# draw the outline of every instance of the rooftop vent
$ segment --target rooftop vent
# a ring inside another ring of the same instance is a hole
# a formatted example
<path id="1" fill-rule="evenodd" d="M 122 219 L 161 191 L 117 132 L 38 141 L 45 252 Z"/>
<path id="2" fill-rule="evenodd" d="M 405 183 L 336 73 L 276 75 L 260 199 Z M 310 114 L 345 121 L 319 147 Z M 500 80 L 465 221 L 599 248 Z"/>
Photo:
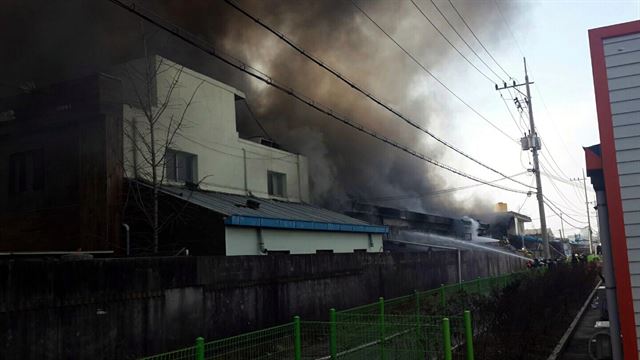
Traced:
<path id="1" fill-rule="evenodd" d="M 246 202 L 246 205 L 248 208 L 256 210 L 260 208 L 260 204 L 258 201 L 250 199 L 249 198 Z"/>

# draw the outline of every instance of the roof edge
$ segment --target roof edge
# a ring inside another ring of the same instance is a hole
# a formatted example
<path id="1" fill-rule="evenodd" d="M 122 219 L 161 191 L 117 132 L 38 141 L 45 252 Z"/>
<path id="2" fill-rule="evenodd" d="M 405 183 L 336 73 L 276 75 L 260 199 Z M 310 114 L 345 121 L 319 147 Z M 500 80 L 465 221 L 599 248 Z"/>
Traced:
<path id="1" fill-rule="evenodd" d="M 301 220 L 290 220 L 271 218 L 241 215 L 233 215 L 226 218 L 224 222 L 227 225 L 246 227 L 304 230 L 319 231 L 342 232 L 380 234 L 384 234 L 388 233 L 388 226 L 349 224 L 344 224 L 325 222 L 321 222 Z"/>

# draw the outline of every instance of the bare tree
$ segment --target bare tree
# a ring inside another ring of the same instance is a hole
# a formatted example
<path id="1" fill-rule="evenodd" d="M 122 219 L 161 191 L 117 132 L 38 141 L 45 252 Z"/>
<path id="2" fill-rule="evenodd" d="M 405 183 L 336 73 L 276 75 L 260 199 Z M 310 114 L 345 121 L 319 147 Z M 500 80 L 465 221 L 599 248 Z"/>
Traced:
<path id="1" fill-rule="evenodd" d="M 150 201 L 141 195 L 139 189 L 134 189 L 134 199 L 151 230 L 152 250 L 156 254 L 159 250 L 159 236 L 164 224 L 160 219 L 159 188 L 165 181 L 167 161 L 167 152 L 173 147 L 175 138 L 186 124 L 188 111 L 203 81 L 200 81 L 187 98 L 175 96 L 181 87 L 181 78 L 183 74 L 183 67 L 169 62 L 157 56 L 146 56 L 142 59 L 123 66 L 121 70 L 125 84 L 125 104 L 130 111 L 125 111 L 124 135 L 130 147 L 131 155 L 130 163 L 124 166 L 126 176 L 135 178 L 148 184 L 152 195 Z"/>

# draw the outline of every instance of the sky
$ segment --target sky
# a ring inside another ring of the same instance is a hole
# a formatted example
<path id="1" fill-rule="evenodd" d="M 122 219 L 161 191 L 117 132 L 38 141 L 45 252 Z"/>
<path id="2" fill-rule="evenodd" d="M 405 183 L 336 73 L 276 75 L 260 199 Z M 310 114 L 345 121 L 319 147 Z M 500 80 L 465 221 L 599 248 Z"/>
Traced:
<path id="1" fill-rule="evenodd" d="M 520 82 L 524 81 L 523 55 L 527 58 L 530 81 L 535 83 L 531 89 L 535 122 L 542 140 L 541 160 L 544 172 L 563 178 L 581 178 L 584 165 L 583 147 L 599 143 L 588 39 L 588 29 L 640 19 L 640 1 L 526 1 L 518 4 L 525 13 L 502 22 L 502 31 L 497 33 L 478 33 L 479 40 L 492 40 L 485 46 L 509 74 Z M 473 152 L 480 159 L 495 166 L 509 175 L 523 172 L 525 168 L 531 168 L 529 153 L 520 151 L 517 145 L 469 111 L 453 98 L 442 96 L 449 106 L 440 115 L 439 127 L 449 136 L 456 138 L 463 149 Z M 438 70 L 455 91 L 504 131 L 516 138 L 521 136 L 504 103 L 491 84 L 461 58 Z M 543 176 L 543 192 L 573 220 L 565 218 L 564 229 L 567 236 L 577 233 L 587 220 L 584 192 L 581 182 L 575 182 L 579 187 Z M 538 206 L 534 195 L 515 194 L 484 186 L 458 192 L 454 196 L 461 202 L 473 194 L 483 193 L 484 197 L 507 203 L 510 210 L 528 214 L 533 220 L 527 228 L 539 228 Z M 458 156 L 447 154 L 447 161 L 464 169 L 474 169 L 486 179 L 496 179 L 497 175 L 481 171 Z M 558 236 L 562 226 L 559 216 L 546 209 L 547 225 Z M 475 7 L 496 7 L 495 1 L 466 1 L 465 5 L 459 0 L 453 4 Z M 448 176 L 449 186 L 466 185 L 470 181 Z M 529 173 L 515 177 L 520 181 L 534 185 L 533 175 Z M 589 208 L 593 227 L 597 232 L 597 219 L 592 203 Z M 593 202 L 595 195 L 587 178 L 588 199 Z M 505 186 L 523 187 L 508 181 L 500 181 Z M 513 113 L 518 115 L 511 101 L 507 101 Z M 512 98 L 508 92 L 501 92 L 505 98 Z M 448 2 L 437 1 L 444 8 Z"/>

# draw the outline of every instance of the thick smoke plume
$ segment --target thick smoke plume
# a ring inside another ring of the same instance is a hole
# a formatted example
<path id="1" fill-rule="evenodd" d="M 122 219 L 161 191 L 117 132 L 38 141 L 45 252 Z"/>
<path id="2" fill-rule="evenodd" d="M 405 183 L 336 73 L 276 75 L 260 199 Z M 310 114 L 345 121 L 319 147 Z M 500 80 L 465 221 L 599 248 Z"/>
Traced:
<path id="1" fill-rule="evenodd" d="M 400 195 L 404 199 L 380 204 L 447 214 L 466 214 L 472 209 L 488 209 L 491 205 L 475 199 L 465 204 L 455 204 L 448 196 L 424 197 L 415 196 L 448 187 L 446 177 L 454 176 L 355 131 L 275 90 L 248 78 L 135 17 L 105 0 L 86 1 L 74 0 L 61 2 L 13 0 L 6 4 L 0 18 L 0 37 L 5 50 L 0 53 L 3 74 L 1 92 L 10 93 L 23 83 L 31 82 L 40 85 L 109 69 L 112 65 L 143 56 L 145 50 L 162 55 L 238 88 L 246 93 L 248 103 L 273 139 L 289 150 L 308 156 L 314 201 L 335 206 L 349 199 L 375 203 L 379 197 Z M 316 1 L 256 1 L 238 1 L 244 7 L 335 68 L 427 127 L 445 128 L 430 120 L 433 113 L 446 113 L 446 106 L 431 94 L 443 92 L 434 83 L 425 81 L 426 75 L 347 0 Z M 137 2 L 185 29 L 205 38 L 224 50 L 310 97 L 389 137 L 438 159 L 445 150 L 330 75 L 288 47 L 278 39 L 221 1 L 187 1 Z M 358 1 L 359 5 L 434 71 L 445 67 L 456 54 L 442 42 L 409 1 Z M 474 5 L 456 1 L 457 5 L 484 39 L 490 39 L 501 23 L 493 3 Z M 264 135 L 239 103 L 238 129 L 244 136 Z M 435 10 L 429 1 L 416 2 L 436 18 Z M 517 10 L 512 5 L 501 3 L 504 14 L 511 17 Z M 447 2 L 438 2 L 451 16 L 455 16 Z"/>

